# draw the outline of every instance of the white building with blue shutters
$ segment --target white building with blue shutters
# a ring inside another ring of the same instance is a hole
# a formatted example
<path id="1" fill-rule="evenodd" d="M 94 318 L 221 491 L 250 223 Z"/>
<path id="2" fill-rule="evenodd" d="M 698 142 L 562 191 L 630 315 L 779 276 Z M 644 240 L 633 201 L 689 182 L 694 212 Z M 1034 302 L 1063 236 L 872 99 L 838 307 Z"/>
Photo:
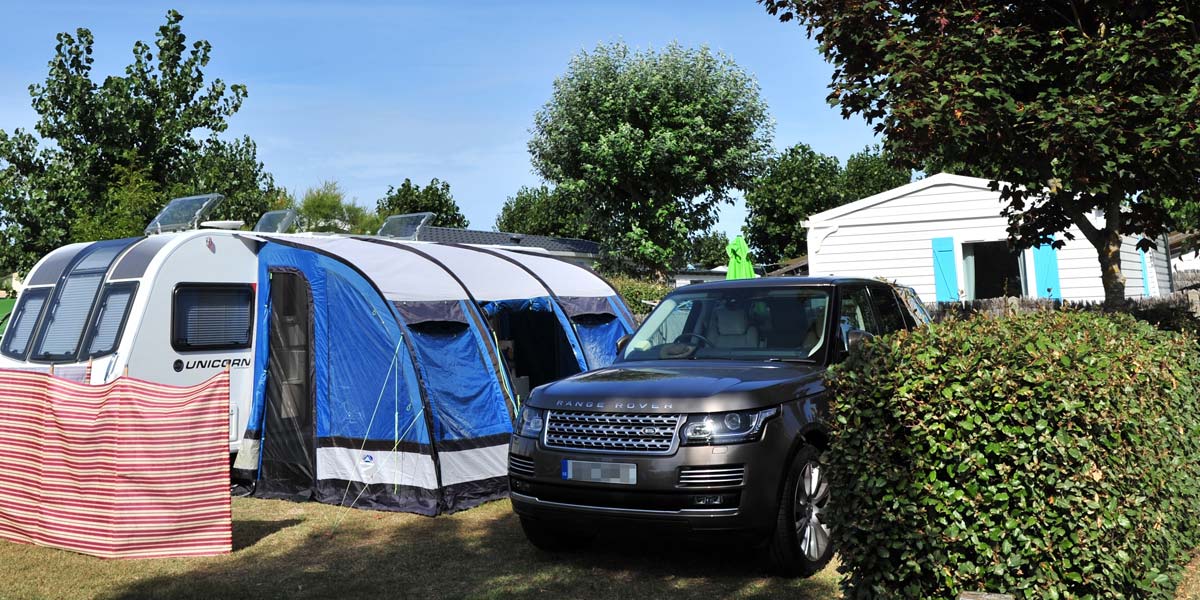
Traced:
<path id="1" fill-rule="evenodd" d="M 1097 252 L 1076 227 L 1062 249 L 1043 246 L 1012 254 L 1007 245 L 1007 220 L 1001 213 L 1003 206 L 999 193 L 989 190 L 988 180 L 942 173 L 808 217 L 807 226 L 810 275 L 882 277 L 914 288 L 924 301 L 955 301 L 1011 296 L 1063 299 L 1071 301 L 1103 301 L 1104 295 Z M 1165 240 L 1159 241 L 1157 250 L 1142 252 L 1135 247 L 1140 237 L 1130 236 L 1123 241 L 1122 264 L 1128 298 L 1165 295 L 1171 291 L 1170 259 Z"/>

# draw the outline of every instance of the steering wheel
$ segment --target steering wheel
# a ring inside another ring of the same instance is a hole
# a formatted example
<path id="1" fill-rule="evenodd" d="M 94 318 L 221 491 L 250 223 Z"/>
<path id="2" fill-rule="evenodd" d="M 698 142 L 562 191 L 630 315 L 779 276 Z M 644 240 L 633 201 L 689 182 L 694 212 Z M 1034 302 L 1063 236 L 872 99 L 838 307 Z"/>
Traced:
<path id="1" fill-rule="evenodd" d="M 674 340 L 675 343 L 683 343 L 683 340 L 694 338 L 703 343 L 696 346 L 704 345 L 713 346 L 712 342 L 707 338 L 697 333 L 683 333 Z"/>

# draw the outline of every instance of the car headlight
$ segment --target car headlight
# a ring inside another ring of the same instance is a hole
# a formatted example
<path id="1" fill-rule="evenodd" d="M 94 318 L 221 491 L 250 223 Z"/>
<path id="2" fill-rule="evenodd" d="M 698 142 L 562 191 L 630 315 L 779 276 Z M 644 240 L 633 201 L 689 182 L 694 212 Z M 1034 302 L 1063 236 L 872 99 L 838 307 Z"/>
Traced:
<path id="1" fill-rule="evenodd" d="M 682 444 L 687 445 L 715 445 L 741 443 L 760 439 L 765 422 L 779 412 L 778 406 L 766 409 L 707 414 L 689 415 L 682 429 Z"/>
<path id="2" fill-rule="evenodd" d="M 544 424 L 544 411 L 538 408 L 534 408 L 527 405 L 522 405 L 517 418 L 517 426 L 514 433 L 519 436 L 536 439 L 540 437 Z"/>

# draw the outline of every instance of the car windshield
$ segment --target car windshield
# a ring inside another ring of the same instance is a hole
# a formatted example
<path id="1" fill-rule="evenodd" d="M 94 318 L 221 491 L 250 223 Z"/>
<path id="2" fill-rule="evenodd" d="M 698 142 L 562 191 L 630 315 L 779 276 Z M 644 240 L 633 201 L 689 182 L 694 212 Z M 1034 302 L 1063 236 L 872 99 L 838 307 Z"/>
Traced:
<path id="1" fill-rule="evenodd" d="M 622 357 L 626 360 L 699 359 L 820 361 L 827 343 L 826 336 L 829 307 L 829 290 L 819 287 L 765 288 L 728 288 L 676 293 L 663 300 L 646 320 L 626 347 Z"/>

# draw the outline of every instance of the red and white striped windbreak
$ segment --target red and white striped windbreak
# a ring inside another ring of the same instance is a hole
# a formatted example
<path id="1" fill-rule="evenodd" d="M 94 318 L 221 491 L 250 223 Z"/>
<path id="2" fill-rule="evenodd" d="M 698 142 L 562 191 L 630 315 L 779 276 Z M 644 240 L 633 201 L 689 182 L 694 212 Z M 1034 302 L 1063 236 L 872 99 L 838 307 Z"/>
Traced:
<path id="1" fill-rule="evenodd" d="M 182 388 L 123 378 L 101 386 L 84 385 L 42 373 L 0 370 L 0 538 L 69 550 L 107 558 L 130 558 L 208 555 L 231 552 L 231 515 L 228 448 L 229 414 L 229 375 L 225 372 L 195 387 Z"/>

